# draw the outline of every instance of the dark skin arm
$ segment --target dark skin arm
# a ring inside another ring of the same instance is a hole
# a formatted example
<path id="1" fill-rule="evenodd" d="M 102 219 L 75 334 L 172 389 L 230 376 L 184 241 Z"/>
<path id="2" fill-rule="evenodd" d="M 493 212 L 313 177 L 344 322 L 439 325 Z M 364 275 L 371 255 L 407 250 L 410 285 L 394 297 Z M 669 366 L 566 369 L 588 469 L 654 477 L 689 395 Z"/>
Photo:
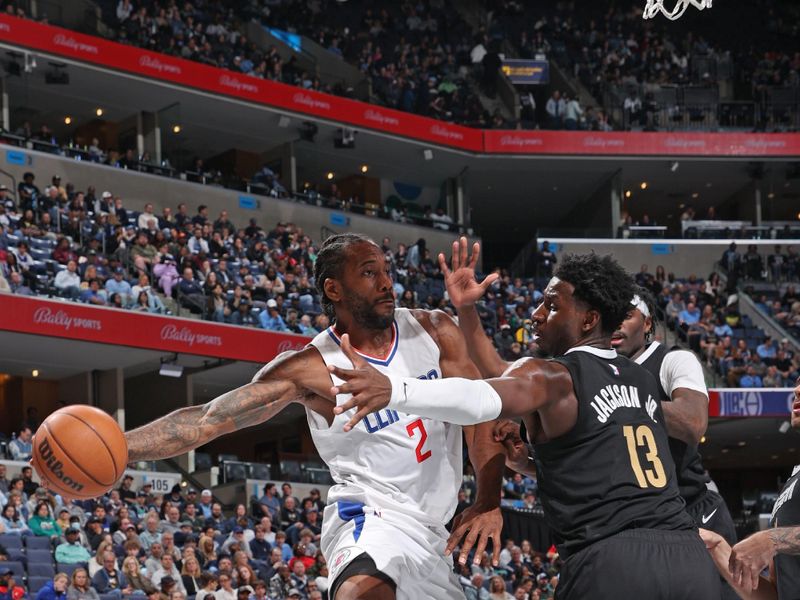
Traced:
<path id="1" fill-rule="evenodd" d="M 281 354 L 260 370 L 250 383 L 224 394 L 205 404 L 179 409 L 141 427 L 126 433 L 129 454 L 128 461 L 145 460 L 154 460 L 176 456 L 194 449 L 228 433 L 263 423 L 294 402 L 305 402 L 313 409 L 324 414 L 326 409 L 330 419 L 333 397 L 329 395 L 330 381 L 324 363 L 316 350 L 310 348 L 297 352 Z"/>
<path id="2" fill-rule="evenodd" d="M 477 483 L 477 497 L 474 504 L 456 517 L 446 550 L 449 555 L 464 537 L 459 559 L 463 565 L 472 547 L 476 545 L 476 561 L 482 556 L 489 538 L 495 548 L 499 548 L 502 525 L 502 516 L 499 509 L 501 484 L 505 461 L 504 446 L 494 439 L 492 422 L 463 428 L 470 460 L 476 473 Z M 480 379 L 480 374 L 468 356 L 458 327 L 448 315 L 441 311 L 414 311 L 414 315 L 437 343 L 440 349 L 440 365 L 443 377 L 463 377 L 471 379 Z"/>
<path id="3" fill-rule="evenodd" d="M 699 444 L 700 440 L 706 431 L 708 420 L 708 398 L 700 392 L 686 388 L 676 388 L 671 394 L 672 402 L 665 402 L 661 403 L 665 418 L 667 431 L 670 436 L 679 439 L 692 445 Z"/>

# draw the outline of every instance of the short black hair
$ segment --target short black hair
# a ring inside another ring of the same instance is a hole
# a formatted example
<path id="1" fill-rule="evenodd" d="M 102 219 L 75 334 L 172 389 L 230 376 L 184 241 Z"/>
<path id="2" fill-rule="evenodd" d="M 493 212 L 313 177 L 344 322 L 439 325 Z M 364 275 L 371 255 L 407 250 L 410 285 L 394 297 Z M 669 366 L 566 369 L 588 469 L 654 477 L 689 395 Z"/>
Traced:
<path id="1" fill-rule="evenodd" d="M 573 296 L 600 314 L 602 332 L 611 335 L 626 318 L 631 306 L 630 302 L 636 291 L 636 286 L 632 278 L 611 255 L 600 256 L 594 253 L 571 255 L 564 257 L 554 273 L 555 277 L 571 284 L 574 288 Z"/>
<path id="2" fill-rule="evenodd" d="M 341 278 L 343 269 L 347 259 L 347 250 L 352 244 L 367 243 L 375 244 L 372 239 L 362 234 L 354 233 L 335 234 L 327 238 L 320 247 L 314 267 L 314 273 L 315 283 L 321 297 L 321 304 L 325 313 L 332 321 L 335 317 L 335 310 L 332 302 L 326 295 L 324 288 L 325 281 L 330 278 L 336 279 Z"/>

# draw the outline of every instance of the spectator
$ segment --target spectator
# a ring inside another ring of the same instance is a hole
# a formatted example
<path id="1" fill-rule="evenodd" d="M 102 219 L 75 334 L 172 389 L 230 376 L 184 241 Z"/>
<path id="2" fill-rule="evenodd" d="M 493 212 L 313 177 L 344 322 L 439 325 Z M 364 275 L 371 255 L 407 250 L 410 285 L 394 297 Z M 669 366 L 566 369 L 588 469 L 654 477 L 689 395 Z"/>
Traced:
<path id="1" fill-rule="evenodd" d="M 135 556 L 127 556 L 123 559 L 122 568 L 122 572 L 134 594 L 138 591 L 148 595 L 157 591 L 150 580 L 145 577 L 140 571 L 139 562 Z"/>
<path id="2" fill-rule="evenodd" d="M 213 496 L 211 490 L 207 489 L 203 489 L 200 495 L 200 501 L 198 505 L 201 512 L 201 516 L 206 519 L 211 517 L 213 501 Z"/>
<path id="3" fill-rule="evenodd" d="M 490 579 L 489 588 L 489 600 L 514 600 L 514 597 L 506 591 L 506 587 L 502 577 L 498 576 L 495 576 Z"/>
<path id="4" fill-rule="evenodd" d="M 554 90 L 551 96 L 546 103 L 546 110 L 549 120 L 548 127 L 551 129 L 561 129 L 566 106 L 564 100 L 558 90 Z"/>
<path id="5" fill-rule="evenodd" d="M 116 566 L 116 557 L 112 551 L 107 551 L 103 553 L 102 560 L 103 568 L 96 572 L 92 579 L 92 585 L 99 594 L 111 594 L 120 598 L 124 595 L 129 595 L 133 593 L 133 589 L 129 584 L 124 574 L 119 571 Z"/>
<path id="6" fill-rule="evenodd" d="M 25 595 L 25 590 L 23 587 L 16 585 L 14 578 L 14 572 L 6 566 L 0 566 L 0 599 L 5 600 L 21 600 Z"/>
<path id="7" fill-rule="evenodd" d="M 81 291 L 80 286 L 81 282 L 80 277 L 77 272 L 77 264 L 75 260 L 68 260 L 66 268 L 57 273 L 54 281 L 54 285 L 59 292 L 61 296 L 69 299 L 76 300 L 80 297 Z"/>
<path id="8" fill-rule="evenodd" d="M 194 600 L 206 600 L 210 596 L 210 600 L 215 600 L 216 596 L 215 594 L 218 583 L 217 577 L 212 573 L 204 571 L 201 576 L 201 588 L 197 593 Z"/>
<path id="9" fill-rule="evenodd" d="M 67 590 L 69 583 L 69 578 L 67 574 L 60 572 L 55 575 L 53 580 L 46 582 L 36 595 L 36 600 L 67 600 Z"/>
<path id="10" fill-rule="evenodd" d="M 29 521 L 29 526 L 33 534 L 37 536 L 55 538 L 59 538 L 62 532 L 58 524 L 50 513 L 51 509 L 50 505 L 46 502 L 39 502 L 36 506 L 35 512 Z"/>
<path id="11" fill-rule="evenodd" d="M 10 535 L 31 535 L 32 533 L 27 524 L 24 518 L 14 505 L 10 504 L 4 504 L 2 511 L 2 516 L 0 516 L 0 522 L 5 530 L 3 534 Z"/>
<path id="12" fill-rule="evenodd" d="M 80 301 L 89 304 L 101 306 L 107 305 L 107 298 L 105 290 L 100 290 L 100 281 L 96 278 L 89 280 L 88 288 L 82 291 L 80 297 Z"/>
<path id="13" fill-rule="evenodd" d="M 78 568 L 73 573 L 71 579 L 71 584 L 68 588 L 67 593 L 67 600 L 100 600 L 97 591 L 91 587 L 87 571 L 83 568 Z"/>
<path id="14" fill-rule="evenodd" d="M 69 525 L 64 534 L 65 538 L 65 542 L 63 542 L 56 547 L 55 554 L 56 563 L 65 564 L 88 563 L 92 555 L 87 550 L 80 542 L 81 527 L 77 522 Z"/>
<path id="15" fill-rule="evenodd" d="M 216 600 L 238 600 L 236 592 L 232 586 L 232 575 L 227 572 L 220 572 L 218 579 L 219 587 L 214 594 Z"/>
<path id="16" fill-rule="evenodd" d="M 134 266 L 137 271 L 148 273 L 155 263 L 158 251 L 149 241 L 148 233 L 141 231 L 136 237 L 136 243 L 130 248 L 130 255 L 133 260 Z M 154 274 L 159 277 L 161 276 L 155 273 Z"/>
<path id="17" fill-rule="evenodd" d="M 181 305 L 189 309 L 192 313 L 202 314 L 204 310 L 206 302 L 202 287 L 196 280 L 191 266 L 183 269 L 183 276 L 180 281 L 179 286 Z"/>
<path id="18" fill-rule="evenodd" d="M 566 130 L 575 130 L 579 129 L 579 125 L 583 114 L 583 112 L 577 99 L 573 97 L 564 95 L 566 104 L 564 111 L 564 124 Z"/>
<path id="19" fill-rule="evenodd" d="M 777 355 L 777 350 L 770 335 L 767 335 L 764 339 L 763 343 L 757 346 L 756 351 L 760 358 L 769 364 L 771 362 L 775 360 Z"/>
<path id="20" fill-rule="evenodd" d="M 481 573 L 476 573 L 472 575 L 471 579 L 465 581 L 465 577 L 462 577 L 461 582 L 465 594 L 466 600 L 489 600 L 489 591 L 483 587 L 484 579 L 484 575 Z"/>
<path id="21" fill-rule="evenodd" d="M 118 294 L 119 295 L 124 306 L 131 304 L 132 298 L 132 289 L 129 283 L 124 279 L 125 271 L 123 268 L 119 267 L 114 270 L 112 279 L 106 282 L 105 289 L 106 293 L 109 297 L 114 294 Z"/>
<path id="22" fill-rule="evenodd" d="M 752 388 L 763 387 L 762 380 L 760 376 L 756 374 L 755 368 L 751 365 L 746 368 L 746 373 L 741 378 L 739 382 L 739 387 L 746 388 Z"/>
<path id="23" fill-rule="evenodd" d="M 271 298 L 267 302 L 267 310 L 263 312 L 259 315 L 259 320 L 262 328 L 268 330 L 280 332 L 288 331 L 285 323 L 283 319 L 279 314 L 277 301 Z"/>
<path id="24" fill-rule="evenodd" d="M 278 598 L 289 597 L 289 593 L 293 590 L 291 572 L 288 566 L 280 562 L 275 573 L 269 581 L 269 597 L 274 598 Z M 216 600 L 232 600 L 229 598 L 219 598 Z"/>
<path id="25" fill-rule="evenodd" d="M 11 441 L 8 446 L 12 460 L 26 462 L 30 460 L 32 453 L 32 445 L 31 440 L 33 435 L 31 429 L 24 425 L 19 431 L 16 438 Z"/>
<path id="26" fill-rule="evenodd" d="M 202 574 L 198 560 L 195 556 L 190 555 L 183 561 L 183 565 L 181 571 L 181 579 L 188 596 L 195 596 L 202 587 Z"/>
<path id="27" fill-rule="evenodd" d="M 161 556 L 160 567 L 150 576 L 151 582 L 154 586 L 163 587 L 163 578 L 172 577 L 177 589 L 186 595 L 186 590 L 178 570 L 174 563 L 173 555 L 165 553 Z"/>

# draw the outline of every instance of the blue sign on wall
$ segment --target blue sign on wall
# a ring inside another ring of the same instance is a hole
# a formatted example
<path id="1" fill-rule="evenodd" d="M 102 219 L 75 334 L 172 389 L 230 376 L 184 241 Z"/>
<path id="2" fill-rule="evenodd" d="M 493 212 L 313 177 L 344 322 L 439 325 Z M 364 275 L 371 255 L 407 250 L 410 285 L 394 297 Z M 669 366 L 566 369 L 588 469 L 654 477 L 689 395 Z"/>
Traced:
<path id="1" fill-rule="evenodd" d="M 330 216 L 330 224 L 334 226 L 348 226 L 350 223 L 349 217 L 341 213 L 333 212 Z"/>
<path id="2" fill-rule="evenodd" d="M 672 245 L 666 244 L 651 244 L 651 251 L 653 255 L 667 255 L 672 253 L 674 249 Z"/>
<path id="3" fill-rule="evenodd" d="M 27 154 L 18 150 L 7 149 L 6 154 L 6 160 L 8 164 L 15 165 L 23 166 L 27 164 L 32 164 L 32 159 L 29 163 Z"/>
<path id="4" fill-rule="evenodd" d="M 243 209 L 247 209 L 254 210 L 258 208 L 258 202 L 254 197 L 241 195 L 239 197 L 239 207 Z"/>

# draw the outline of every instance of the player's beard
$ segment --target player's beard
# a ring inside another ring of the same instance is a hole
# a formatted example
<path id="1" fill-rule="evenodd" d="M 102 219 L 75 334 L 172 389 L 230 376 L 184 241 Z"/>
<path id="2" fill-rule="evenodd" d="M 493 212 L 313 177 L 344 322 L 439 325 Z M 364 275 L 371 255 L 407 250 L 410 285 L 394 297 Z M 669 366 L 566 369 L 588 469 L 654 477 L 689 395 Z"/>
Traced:
<path id="1" fill-rule="evenodd" d="M 394 309 L 387 315 L 378 314 L 375 308 L 376 304 L 372 302 L 352 291 L 346 290 L 344 298 L 347 306 L 353 317 L 356 324 L 365 329 L 382 331 L 390 328 L 394 320 Z"/>

